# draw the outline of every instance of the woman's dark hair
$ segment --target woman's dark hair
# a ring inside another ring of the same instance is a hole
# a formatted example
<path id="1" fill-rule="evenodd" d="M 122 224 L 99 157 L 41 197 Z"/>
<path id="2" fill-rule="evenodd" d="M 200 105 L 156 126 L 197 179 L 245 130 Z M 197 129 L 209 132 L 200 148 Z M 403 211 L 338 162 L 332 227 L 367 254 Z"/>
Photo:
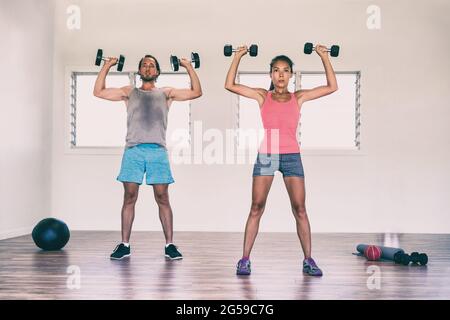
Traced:
<path id="1" fill-rule="evenodd" d="M 288 57 L 284 55 L 279 55 L 275 57 L 274 57 L 271 62 L 270 65 L 270 74 L 272 71 L 273 66 L 276 62 L 281 61 L 283 61 L 287 63 L 289 66 L 291 72 L 293 72 L 293 65 L 294 65 L 291 59 Z M 272 81 L 269 90 L 270 91 L 274 89 L 274 86 Z"/>
<path id="2" fill-rule="evenodd" d="M 151 55 L 145 55 L 140 61 L 138 67 L 138 69 L 139 71 L 145 58 L 151 58 L 155 61 L 157 72 L 158 70 L 158 77 L 161 72 L 160 67 L 158 60 L 153 56 Z"/>

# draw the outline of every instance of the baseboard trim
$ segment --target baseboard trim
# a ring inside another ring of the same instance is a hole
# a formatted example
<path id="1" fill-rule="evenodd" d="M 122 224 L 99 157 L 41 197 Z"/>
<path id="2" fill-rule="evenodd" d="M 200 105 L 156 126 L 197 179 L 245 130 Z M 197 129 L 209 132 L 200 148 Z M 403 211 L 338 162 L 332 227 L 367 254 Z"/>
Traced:
<path id="1" fill-rule="evenodd" d="M 30 227 L 16 228 L 16 229 L 4 231 L 0 230 L 0 240 L 3 240 L 17 237 L 30 234 L 33 228 L 31 225 Z"/>

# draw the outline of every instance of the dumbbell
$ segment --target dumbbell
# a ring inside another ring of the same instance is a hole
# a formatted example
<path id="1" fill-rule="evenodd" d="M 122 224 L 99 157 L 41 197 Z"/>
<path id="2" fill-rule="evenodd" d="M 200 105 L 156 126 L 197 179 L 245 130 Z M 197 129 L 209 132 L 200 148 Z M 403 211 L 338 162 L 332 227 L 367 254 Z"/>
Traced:
<path id="1" fill-rule="evenodd" d="M 405 253 L 399 252 L 394 255 L 394 259 L 395 263 L 406 265 L 407 265 L 411 262 L 414 264 L 426 265 L 428 261 L 428 256 L 424 253 L 419 254 L 418 252 L 414 252 L 410 255 Z"/>
<path id="2" fill-rule="evenodd" d="M 171 66 L 173 71 L 179 71 L 180 61 L 177 56 L 170 55 L 170 60 Z M 192 52 L 191 55 L 191 63 L 194 63 L 194 68 L 196 68 L 196 69 L 200 67 L 200 58 L 198 53 Z"/>
<path id="3" fill-rule="evenodd" d="M 238 49 L 232 48 L 232 45 L 228 44 L 224 46 L 224 55 L 228 57 L 232 55 L 233 52 L 236 52 L 240 50 Z M 255 57 L 257 56 L 258 52 L 258 47 L 256 44 L 252 44 L 248 50 L 247 50 L 250 54 L 250 56 Z"/>
<path id="4" fill-rule="evenodd" d="M 426 265 L 428 261 L 428 256 L 424 253 L 412 252 L 410 256 L 411 262 L 414 264 Z"/>
<path id="5" fill-rule="evenodd" d="M 397 252 L 394 256 L 394 261 L 395 263 L 405 265 L 409 265 L 409 264 L 411 260 L 410 255 L 406 253 L 402 252 Z"/>
<path id="6" fill-rule="evenodd" d="M 330 47 L 332 48 L 326 48 L 329 53 L 330 51 L 330 55 L 333 57 L 337 57 L 339 54 L 340 47 L 338 45 L 334 45 Z M 307 42 L 304 46 L 304 53 L 306 54 L 310 54 L 313 52 L 311 51 L 316 51 L 316 50 L 312 43 Z"/>
<path id="7" fill-rule="evenodd" d="M 95 65 L 100 66 L 102 60 L 105 61 L 109 61 L 109 59 L 103 57 L 103 51 L 102 49 L 98 49 L 95 62 Z M 123 69 L 125 58 L 123 55 L 120 55 L 118 61 L 117 67 L 117 71 L 122 71 Z"/>

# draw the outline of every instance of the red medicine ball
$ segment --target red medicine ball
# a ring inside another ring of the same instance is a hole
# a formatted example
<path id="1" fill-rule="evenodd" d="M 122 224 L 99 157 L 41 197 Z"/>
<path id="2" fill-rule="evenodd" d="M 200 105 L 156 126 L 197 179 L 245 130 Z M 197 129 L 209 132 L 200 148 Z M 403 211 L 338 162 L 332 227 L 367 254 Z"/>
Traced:
<path id="1" fill-rule="evenodd" d="M 381 249 L 377 246 L 373 245 L 369 245 L 364 251 L 364 255 L 368 260 L 373 261 L 380 259 L 381 255 Z"/>

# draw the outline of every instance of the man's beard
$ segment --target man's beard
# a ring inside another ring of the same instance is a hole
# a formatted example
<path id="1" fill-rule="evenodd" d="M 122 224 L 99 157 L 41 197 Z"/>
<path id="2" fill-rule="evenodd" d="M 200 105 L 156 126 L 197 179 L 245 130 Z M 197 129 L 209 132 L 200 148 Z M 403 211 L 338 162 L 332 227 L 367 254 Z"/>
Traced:
<path id="1" fill-rule="evenodd" d="M 156 80 L 157 78 L 157 76 L 152 76 L 146 77 L 142 75 L 140 77 L 143 82 L 152 82 Z"/>

